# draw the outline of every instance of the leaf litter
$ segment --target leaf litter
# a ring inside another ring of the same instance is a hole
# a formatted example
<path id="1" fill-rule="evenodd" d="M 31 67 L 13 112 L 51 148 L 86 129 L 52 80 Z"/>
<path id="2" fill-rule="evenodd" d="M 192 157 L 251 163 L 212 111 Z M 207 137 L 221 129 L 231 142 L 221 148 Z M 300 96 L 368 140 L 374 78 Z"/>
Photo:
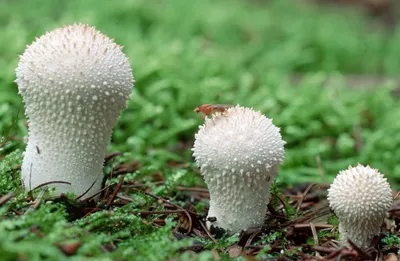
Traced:
<path id="1" fill-rule="evenodd" d="M 155 182 L 140 183 L 125 180 L 125 176 L 140 169 L 138 162 L 120 164 L 111 170 L 110 174 L 106 176 L 103 188 L 96 203 L 92 197 L 81 201 L 62 195 L 53 200 L 51 204 L 60 203 L 65 206 L 68 221 L 73 222 L 79 219 L 86 218 L 98 212 L 111 211 L 136 202 L 138 196 L 151 200 L 138 209 L 133 210 L 128 214 L 138 216 L 146 223 L 159 229 L 167 224 L 169 218 L 175 221 L 175 226 L 170 230 L 170 235 L 177 240 L 191 240 L 190 246 L 180 248 L 179 253 L 191 252 L 198 253 L 211 250 L 215 259 L 223 257 L 235 258 L 240 256 L 250 260 L 258 260 L 264 257 L 280 257 L 280 260 L 392 260 L 397 252 L 399 247 L 398 242 L 389 244 L 385 238 L 393 238 L 400 242 L 400 199 L 397 197 L 382 228 L 382 233 L 375 238 L 370 248 L 363 250 L 351 241 L 352 249 L 341 247 L 336 239 L 337 233 L 337 220 L 329 209 L 326 199 L 327 184 L 305 184 L 293 186 L 281 192 L 272 192 L 264 226 L 240 232 L 235 240 L 231 241 L 225 231 L 206 227 L 207 205 L 209 194 L 207 188 L 197 186 L 189 187 L 178 185 L 161 196 L 153 193 L 154 188 L 159 188 L 169 182 L 163 178 L 163 173 L 155 172 L 153 177 Z M 24 215 L 39 208 L 41 204 L 46 204 L 44 197 L 47 188 L 44 184 L 34 199 L 29 192 L 22 200 L 28 204 L 22 209 L 16 205 L 16 210 L 9 206 L 8 211 L 18 215 Z M 67 256 L 74 256 L 85 243 L 78 240 L 54 244 Z M 14 198 L 15 193 L 8 193 L 0 198 L 0 207 L 5 205 Z M 38 225 L 29 227 L 29 232 L 43 238 L 45 234 Z M 114 153 L 106 157 L 107 164 L 111 163 L 113 158 L 119 157 L 122 153 Z M 109 252 L 118 249 L 116 243 L 112 246 L 107 244 L 102 246 Z M 119 182 L 105 184 L 112 178 Z"/>

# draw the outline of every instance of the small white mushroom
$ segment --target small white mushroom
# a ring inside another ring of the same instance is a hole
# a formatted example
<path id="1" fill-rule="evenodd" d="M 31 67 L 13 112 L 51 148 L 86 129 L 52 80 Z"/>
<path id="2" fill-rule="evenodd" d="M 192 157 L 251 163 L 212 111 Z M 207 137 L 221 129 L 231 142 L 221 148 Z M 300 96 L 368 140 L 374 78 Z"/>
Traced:
<path id="1" fill-rule="evenodd" d="M 207 118 L 195 136 L 193 154 L 199 167 L 210 192 L 210 205 L 207 225 L 222 228 L 234 233 L 240 230 L 263 225 L 269 200 L 270 186 L 277 174 L 279 164 L 283 162 L 285 142 L 281 139 L 280 129 L 272 124 L 272 120 L 249 108 L 237 106 L 229 109 L 222 113 L 213 114 L 211 118 Z"/>
<path id="2" fill-rule="evenodd" d="M 128 59 L 114 41 L 88 25 L 74 25 L 53 30 L 36 39 L 31 45 L 27 47 L 20 59 L 16 72 L 18 88 L 25 104 L 26 114 L 29 120 L 29 132 L 28 142 L 22 166 L 22 177 L 26 189 L 30 189 L 47 182 L 58 181 L 69 181 L 72 185 L 60 184 L 52 184 L 58 193 L 72 192 L 80 196 L 94 184 L 85 197 L 89 197 L 100 190 L 102 179 L 102 170 L 107 146 L 120 111 L 125 108 L 134 82 L 130 65 Z"/>
<path id="3" fill-rule="evenodd" d="M 348 170 L 342 171 L 335 178 L 328 191 L 328 199 L 330 207 L 339 219 L 339 226 L 340 240 L 342 244 L 350 247 L 348 238 L 358 246 L 364 248 L 369 247 L 374 236 L 379 234 L 382 223 L 384 218 L 392 204 L 392 194 L 390 186 L 386 179 L 379 171 L 368 166 L 359 165 L 355 167 L 349 166 Z"/>

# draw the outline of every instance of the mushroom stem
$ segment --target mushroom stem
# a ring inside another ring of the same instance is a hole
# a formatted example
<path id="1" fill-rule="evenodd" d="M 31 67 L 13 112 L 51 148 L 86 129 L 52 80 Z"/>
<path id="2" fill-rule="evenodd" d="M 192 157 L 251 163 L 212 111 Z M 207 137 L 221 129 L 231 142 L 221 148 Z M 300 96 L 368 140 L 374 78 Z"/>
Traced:
<path id="1" fill-rule="evenodd" d="M 260 227 L 264 224 L 270 193 L 270 188 L 272 181 L 277 174 L 277 168 L 273 168 L 270 172 L 264 179 L 254 180 L 246 176 L 239 176 L 240 181 L 232 183 L 232 177 L 228 175 L 236 175 L 239 173 L 229 173 L 225 171 L 213 173 L 206 173 L 207 177 L 214 176 L 218 181 L 208 178 L 204 178 L 207 184 L 213 184 L 213 182 L 220 182 L 222 184 L 227 184 L 225 189 L 214 185 L 209 186 L 210 198 L 210 206 L 208 214 L 207 227 L 211 226 L 223 228 L 233 233 L 243 229 L 247 229 L 256 227 Z"/>

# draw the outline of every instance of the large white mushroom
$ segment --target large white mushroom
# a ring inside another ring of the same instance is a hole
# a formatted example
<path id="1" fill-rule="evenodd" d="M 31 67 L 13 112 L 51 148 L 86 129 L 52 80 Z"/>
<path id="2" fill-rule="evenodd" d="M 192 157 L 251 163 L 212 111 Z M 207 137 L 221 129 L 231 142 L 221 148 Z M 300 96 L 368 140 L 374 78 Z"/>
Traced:
<path id="1" fill-rule="evenodd" d="M 213 114 L 211 118 L 207 118 L 195 136 L 193 154 L 199 167 L 210 192 L 210 204 L 207 225 L 222 228 L 234 233 L 240 230 L 263 225 L 269 200 L 270 186 L 277 174 L 278 165 L 283 162 L 284 154 L 284 142 L 281 137 L 279 128 L 272 124 L 272 120 L 249 108 L 235 106 L 222 113 Z"/>
<path id="2" fill-rule="evenodd" d="M 341 171 L 335 178 L 328 191 L 328 199 L 330 207 L 339 219 L 339 226 L 340 240 L 342 244 L 350 247 L 349 239 L 358 246 L 364 248 L 369 247 L 374 236 L 379 234 L 382 223 L 384 218 L 392 204 L 392 192 L 389 184 L 384 176 L 379 171 L 368 166 L 359 165 L 355 167 L 350 166 L 347 170 Z"/>
<path id="3" fill-rule="evenodd" d="M 113 40 L 102 34 L 93 27 L 75 24 L 54 30 L 36 39 L 31 45 L 27 47 L 20 59 L 16 72 L 18 88 L 25 104 L 26 114 L 29 120 L 29 133 L 28 142 L 22 166 L 22 178 L 26 189 L 31 189 L 43 183 L 55 181 L 66 181 L 72 184 L 52 184 L 58 193 L 72 192 L 79 196 L 93 186 L 85 197 L 89 197 L 100 190 L 102 179 L 102 171 L 106 149 L 112 133 L 112 129 L 116 123 L 121 110 L 125 108 L 134 82 L 129 61 L 122 51 L 122 47 L 116 44 Z"/>

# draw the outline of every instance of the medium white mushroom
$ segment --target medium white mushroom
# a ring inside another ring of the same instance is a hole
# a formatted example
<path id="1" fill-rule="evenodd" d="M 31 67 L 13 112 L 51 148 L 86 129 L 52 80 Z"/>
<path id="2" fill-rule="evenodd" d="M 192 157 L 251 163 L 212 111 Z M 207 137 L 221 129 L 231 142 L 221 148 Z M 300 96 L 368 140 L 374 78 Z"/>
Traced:
<path id="1" fill-rule="evenodd" d="M 270 186 L 277 174 L 278 166 L 284 159 L 284 142 L 281 137 L 279 128 L 272 124 L 272 120 L 249 108 L 237 106 L 229 109 L 222 113 L 213 114 L 211 118 L 206 118 L 204 125 L 200 126 L 199 130 L 195 137 L 193 154 L 199 167 L 210 192 L 210 204 L 207 225 L 222 228 L 234 233 L 240 230 L 263 225 L 269 200 Z"/>
<path id="2" fill-rule="evenodd" d="M 25 104 L 26 114 L 29 120 L 29 132 L 28 142 L 22 166 L 22 178 L 26 189 L 30 189 L 47 182 L 58 181 L 69 181 L 72 185 L 60 184 L 52 184 L 58 193 L 72 192 L 79 196 L 93 186 L 85 197 L 89 197 L 100 190 L 102 179 L 102 171 L 106 149 L 112 133 L 112 129 L 116 123 L 121 110 L 125 108 L 134 82 L 129 61 L 122 51 L 122 47 L 117 45 L 114 41 L 88 25 L 75 25 L 53 30 L 36 39 L 31 45 L 27 47 L 20 59 L 16 72 L 18 88 Z"/>
<path id="3" fill-rule="evenodd" d="M 369 247 L 374 236 L 379 234 L 382 223 L 384 218 L 392 204 L 392 194 L 390 186 L 386 179 L 379 171 L 368 166 L 359 165 L 355 167 L 350 166 L 346 171 L 341 171 L 336 177 L 328 190 L 328 199 L 330 207 L 339 219 L 339 226 L 340 240 L 342 244 L 350 247 L 348 238 L 358 246 L 364 248 Z"/>

